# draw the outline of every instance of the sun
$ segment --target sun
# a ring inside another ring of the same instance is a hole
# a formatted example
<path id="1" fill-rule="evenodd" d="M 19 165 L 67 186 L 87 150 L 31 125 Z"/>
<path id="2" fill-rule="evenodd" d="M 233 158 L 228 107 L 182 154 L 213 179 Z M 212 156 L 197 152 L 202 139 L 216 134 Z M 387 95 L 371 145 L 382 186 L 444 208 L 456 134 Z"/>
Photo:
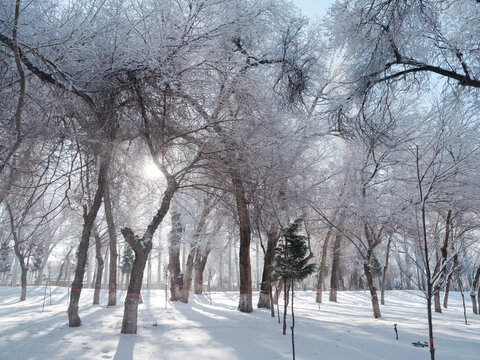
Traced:
<path id="1" fill-rule="evenodd" d="M 163 174 L 162 173 L 155 164 L 151 161 L 147 161 L 144 166 L 144 167 L 143 171 L 146 177 L 150 179 L 156 179 L 161 178 Z"/>

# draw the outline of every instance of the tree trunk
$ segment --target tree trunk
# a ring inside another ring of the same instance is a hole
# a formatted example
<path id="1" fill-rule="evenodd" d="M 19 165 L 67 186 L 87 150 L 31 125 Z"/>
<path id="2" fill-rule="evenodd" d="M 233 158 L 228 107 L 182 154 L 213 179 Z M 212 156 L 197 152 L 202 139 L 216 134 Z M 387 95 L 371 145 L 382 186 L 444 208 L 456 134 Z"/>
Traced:
<path id="1" fill-rule="evenodd" d="M 284 304 L 283 329 L 283 335 L 286 335 L 286 324 L 287 316 L 288 298 L 288 292 L 287 281 L 285 281 L 283 282 L 284 286 Z"/>
<path id="2" fill-rule="evenodd" d="M 448 241 L 450 236 L 451 224 L 451 220 L 452 210 L 448 210 L 445 226 L 445 232 L 444 241 L 443 245 L 440 250 L 441 252 L 441 258 L 437 260 L 437 262 L 433 276 L 435 277 L 438 272 L 440 272 L 440 277 L 438 281 L 438 285 L 435 286 L 434 291 L 434 298 L 435 312 L 442 313 L 440 295 L 440 287 L 446 282 L 448 283 L 449 279 L 447 277 L 447 257 Z"/>
<path id="3" fill-rule="evenodd" d="M 366 259 L 364 263 L 364 271 L 367 281 L 368 286 L 370 291 L 371 297 L 372 306 L 374 318 L 378 318 L 381 317 L 381 314 L 378 300 L 377 291 L 373 284 L 373 278 L 371 273 L 368 259 Z"/>
<path id="4" fill-rule="evenodd" d="M 235 188 L 234 193 L 236 201 L 238 216 L 239 216 L 240 238 L 239 263 L 240 277 L 240 289 L 239 304 L 238 308 L 241 312 L 245 312 L 249 313 L 253 311 L 252 300 L 252 282 L 251 275 L 250 252 L 251 232 L 251 228 L 249 215 L 246 196 L 242 181 L 237 177 L 233 177 L 232 181 Z"/>
<path id="5" fill-rule="evenodd" d="M 295 326 L 294 307 L 294 283 L 293 278 L 291 284 L 292 290 L 291 301 L 291 310 L 292 322 L 291 331 L 292 351 L 292 356 L 293 360 L 295 360 L 295 343 L 294 330 Z"/>
<path id="6" fill-rule="evenodd" d="M 343 236 L 338 230 L 336 233 L 333 252 L 333 258 L 331 275 L 330 284 L 330 288 L 329 301 L 337 302 L 337 293 L 339 285 L 338 280 L 339 275 L 340 257 L 341 244 Z"/>
<path id="7" fill-rule="evenodd" d="M 470 296 L 472 303 L 472 309 L 474 314 L 478 314 L 477 304 L 476 297 L 476 293 L 479 281 L 480 281 L 480 267 L 478 267 L 475 274 L 473 283 L 471 289 Z"/>
<path id="8" fill-rule="evenodd" d="M 435 287 L 433 296 L 434 298 L 434 308 L 435 312 L 440 313 L 442 313 L 440 297 L 440 291 L 438 287 Z"/>
<path id="9" fill-rule="evenodd" d="M 28 264 L 25 263 L 25 259 L 28 257 L 20 249 L 21 244 L 19 231 L 15 224 L 14 216 L 9 203 L 6 202 L 7 211 L 9 215 L 10 221 L 11 233 L 13 237 L 14 243 L 14 252 L 19 263 L 21 271 L 21 290 L 20 301 L 25 301 L 26 299 L 27 284 Z"/>
<path id="10" fill-rule="evenodd" d="M 281 279 L 277 285 L 275 290 L 274 303 L 274 304 L 278 305 L 278 303 L 280 296 L 282 292 L 282 287 L 283 289 L 284 283 L 282 279 Z"/>
<path id="11" fill-rule="evenodd" d="M 94 229 L 95 247 L 97 264 L 96 275 L 94 291 L 93 304 L 99 304 L 100 293 L 101 289 L 102 278 L 104 266 L 104 261 L 101 252 L 101 238 L 96 229 Z"/>
<path id="12" fill-rule="evenodd" d="M 25 265 L 24 259 L 18 259 L 20 260 L 21 270 L 21 292 L 20 301 L 25 301 L 26 299 L 27 285 L 27 281 L 28 267 L 26 266 Z"/>
<path id="13" fill-rule="evenodd" d="M 180 244 L 182 233 L 181 214 L 173 208 L 171 211 L 171 220 L 172 228 L 170 234 L 169 260 L 169 264 L 168 266 L 170 274 L 171 283 L 170 292 L 171 292 L 170 301 L 176 301 L 180 300 L 181 296 L 181 290 L 183 286 L 183 274 L 181 273 L 180 258 Z"/>
<path id="14" fill-rule="evenodd" d="M 213 195 L 204 199 L 203 209 L 198 222 L 196 226 L 190 251 L 187 260 L 185 274 L 183 284 L 182 302 L 188 302 L 189 293 L 192 283 L 193 272 L 195 272 L 195 280 L 194 291 L 201 294 L 203 289 L 203 273 L 210 250 L 210 245 L 208 241 L 204 252 L 200 251 L 200 239 L 206 223 L 207 218 L 212 208 L 212 203 Z M 198 268 L 199 263 L 201 268 Z M 199 292 L 196 291 L 199 287 Z"/>
<path id="15" fill-rule="evenodd" d="M 137 322 L 138 306 L 145 265 L 152 247 L 152 242 L 154 234 L 168 212 L 170 205 L 172 199 L 179 186 L 174 176 L 170 175 L 165 168 L 161 168 L 167 180 L 167 188 L 164 193 L 161 205 L 159 209 L 148 226 L 142 238 L 134 235 L 132 230 L 124 227 L 121 231 L 125 239 L 135 252 L 135 259 L 132 270 L 126 298 L 125 302 L 123 319 L 121 333 L 128 334 L 135 334 L 137 331 Z"/>
<path id="16" fill-rule="evenodd" d="M 450 279 L 449 279 L 446 286 L 443 301 L 443 306 L 444 308 L 448 308 L 448 299 L 450 288 Z"/>
<path id="17" fill-rule="evenodd" d="M 78 312 L 81 292 L 83 285 L 83 281 L 88 252 L 89 241 L 91 233 L 98 211 L 101 206 L 105 183 L 110 160 L 110 150 L 109 150 L 104 159 L 99 156 L 100 165 L 97 183 L 97 188 L 92 206 L 87 213 L 87 206 L 84 206 L 84 222 L 81 240 L 78 249 L 78 256 L 74 280 L 71 286 L 69 307 L 67 311 L 70 327 L 76 327 L 80 326 L 81 322 Z"/>
<path id="18" fill-rule="evenodd" d="M 229 241 L 228 246 L 228 291 L 233 291 L 233 280 L 232 261 L 232 241 Z"/>
<path id="19" fill-rule="evenodd" d="M 47 264 L 49 258 L 52 252 L 55 247 L 55 245 L 50 246 L 52 247 L 46 249 L 44 248 L 46 251 L 41 263 L 40 267 L 37 272 L 37 276 L 36 281 L 35 280 L 36 285 L 41 285 L 42 283 L 44 271 Z"/>
<path id="20" fill-rule="evenodd" d="M 385 264 L 383 268 L 382 284 L 381 291 L 381 303 L 383 306 L 385 302 L 384 300 L 385 286 L 386 278 L 386 274 L 388 269 L 389 263 L 389 257 L 390 249 L 392 238 L 392 236 L 390 236 L 388 241 L 386 250 L 385 259 Z"/>
<path id="21" fill-rule="evenodd" d="M 432 280 L 431 272 L 429 256 L 429 250 L 427 236 L 426 223 L 427 225 L 425 205 L 426 199 L 423 194 L 422 186 L 420 180 L 419 181 L 419 193 L 421 201 L 422 232 L 423 243 L 423 247 L 425 270 L 427 289 L 426 296 L 427 294 L 427 310 L 428 324 L 429 334 L 430 354 L 431 360 L 435 360 L 435 351 L 433 335 L 433 326 L 432 311 L 431 307 L 432 303 Z M 418 163 L 418 146 L 417 148 L 417 176 L 419 180 L 420 179 Z"/>
<path id="22" fill-rule="evenodd" d="M 144 241 L 144 238 L 140 239 L 134 235 L 131 229 L 127 228 L 123 228 L 121 232 L 127 242 L 132 248 L 135 254 L 135 258 L 131 272 L 130 280 L 125 300 L 124 314 L 123 317 L 121 333 L 126 334 L 137 334 L 137 323 L 138 305 L 140 301 L 140 294 L 146 262 L 152 247 L 152 241 Z"/>
<path id="23" fill-rule="evenodd" d="M 206 248 L 201 255 L 200 259 L 195 267 L 195 286 L 194 284 L 195 289 L 194 290 L 195 294 L 202 294 L 203 290 L 203 276 L 207 261 L 210 252 L 210 248 Z M 197 256 L 200 256 L 200 254 L 197 254 Z M 199 252 L 200 253 L 200 250 L 196 250 Z"/>
<path id="24" fill-rule="evenodd" d="M 462 298 L 462 302 L 464 314 L 465 325 L 468 325 L 466 309 L 465 298 L 463 290 L 462 281 L 461 283 L 460 277 L 457 272 L 457 280 L 460 293 Z"/>
<path id="25" fill-rule="evenodd" d="M 108 229 L 109 239 L 109 249 L 110 253 L 109 270 L 109 280 L 108 287 L 109 291 L 108 296 L 108 302 L 107 306 L 116 306 L 117 277 L 117 263 L 118 259 L 117 248 L 117 242 L 116 231 L 114 221 L 110 196 L 108 184 L 106 184 L 104 190 L 104 203 L 105 215 Z"/>
<path id="26" fill-rule="evenodd" d="M 65 257 L 65 259 L 62 263 L 60 269 L 59 274 L 56 281 L 56 285 L 59 286 L 60 284 L 61 279 L 63 270 L 66 264 L 68 268 L 68 266 L 70 255 L 74 248 L 74 246 L 72 246 L 68 251 Z"/>
<path id="27" fill-rule="evenodd" d="M 63 268 L 64 270 L 66 260 L 64 260 L 61 264 L 58 276 L 56 280 L 55 285 L 58 286 L 60 285 L 60 281 L 63 273 Z"/>
<path id="28" fill-rule="evenodd" d="M 264 257 L 264 263 L 262 277 L 261 288 L 257 308 L 271 308 L 272 288 L 272 267 L 274 263 L 275 257 L 274 253 L 280 237 L 280 233 L 275 230 L 271 230 L 267 236 L 267 248 Z"/>
<path id="29" fill-rule="evenodd" d="M 326 267 L 327 256 L 328 250 L 329 240 L 331 236 L 332 231 L 330 227 L 329 229 L 324 240 L 324 242 L 322 248 L 322 256 L 320 265 L 319 270 L 317 283 L 316 302 L 318 303 L 322 303 L 322 301 L 323 281 L 325 277 Z"/>
<path id="30" fill-rule="evenodd" d="M 193 269 L 198 259 L 195 258 L 196 248 L 192 247 L 189 252 L 186 263 L 185 268 L 185 273 L 183 279 L 183 286 L 181 292 L 180 301 L 184 303 L 188 303 L 189 294 L 192 283 L 193 273 Z"/>

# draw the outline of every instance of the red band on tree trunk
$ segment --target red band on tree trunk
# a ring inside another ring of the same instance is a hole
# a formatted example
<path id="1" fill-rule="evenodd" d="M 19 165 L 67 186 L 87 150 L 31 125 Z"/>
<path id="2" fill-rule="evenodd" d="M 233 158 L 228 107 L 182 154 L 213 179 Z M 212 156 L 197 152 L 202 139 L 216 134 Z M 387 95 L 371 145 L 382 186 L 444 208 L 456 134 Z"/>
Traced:
<path id="1" fill-rule="evenodd" d="M 434 341 L 433 343 L 433 339 L 431 336 L 430 341 L 430 345 L 432 345 L 433 347 Z"/>
<path id="2" fill-rule="evenodd" d="M 131 293 L 133 294 L 127 294 L 127 296 L 140 296 L 140 294 L 135 294 Z"/>
<path id="3" fill-rule="evenodd" d="M 252 292 L 251 288 L 250 290 L 240 290 L 240 293 L 251 293 Z"/>
<path id="4" fill-rule="evenodd" d="M 74 291 L 79 292 L 83 289 L 71 289 L 71 291 Z"/>

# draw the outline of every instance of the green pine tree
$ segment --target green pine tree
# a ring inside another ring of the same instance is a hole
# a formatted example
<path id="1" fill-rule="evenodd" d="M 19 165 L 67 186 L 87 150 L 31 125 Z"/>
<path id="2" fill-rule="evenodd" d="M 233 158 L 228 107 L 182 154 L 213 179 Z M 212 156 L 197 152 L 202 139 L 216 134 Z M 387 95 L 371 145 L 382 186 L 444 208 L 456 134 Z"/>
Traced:
<path id="1" fill-rule="evenodd" d="M 282 280 L 284 285 L 284 310 L 283 333 L 285 336 L 286 332 L 287 304 L 289 289 L 291 286 L 292 295 L 291 299 L 292 321 L 291 332 L 292 330 L 292 349 L 293 359 L 295 359 L 294 326 L 295 327 L 293 306 L 294 292 L 294 286 L 295 282 L 301 281 L 313 273 L 316 269 L 315 264 L 308 264 L 310 259 L 306 236 L 297 234 L 301 223 L 303 219 L 298 219 L 288 227 L 283 233 L 281 245 L 275 249 L 275 265 L 273 269 L 274 278 L 277 280 Z"/>
<path id="2" fill-rule="evenodd" d="M 120 269 L 121 269 L 123 274 L 127 273 L 127 274 L 131 272 L 133 265 L 133 263 L 135 258 L 133 250 L 128 244 L 125 244 L 120 265 Z"/>
<path id="3" fill-rule="evenodd" d="M 42 247 L 37 247 L 35 252 L 33 256 L 33 262 L 31 265 L 31 270 L 35 271 L 40 269 L 43 261 L 44 253 L 44 248 Z"/>
<path id="4" fill-rule="evenodd" d="M 7 241 L 3 241 L 0 246 L 0 273 L 5 273 L 9 271 L 10 269 L 11 264 L 12 260 L 12 250 L 9 246 Z"/>

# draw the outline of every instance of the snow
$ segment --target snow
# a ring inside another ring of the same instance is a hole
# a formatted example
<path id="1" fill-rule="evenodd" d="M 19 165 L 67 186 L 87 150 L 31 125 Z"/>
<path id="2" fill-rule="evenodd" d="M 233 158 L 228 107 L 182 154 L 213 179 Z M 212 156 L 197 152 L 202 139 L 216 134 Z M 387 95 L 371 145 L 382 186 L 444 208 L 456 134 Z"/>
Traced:
<path id="1" fill-rule="evenodd" d="M 18 360 L 63 359 L 200 359 L 291 359 L 290 310 L 286 337 L 276 319 L 270 318 L 269 309 L 255 309 L 251 315 L 237 311 L 238 293 L 229 292 L 223 293 L 218 292 L 198 296 L 192 294 L 189 304 L 168 302 L 165 309 L 165 292 L 161 290 L 142 291 L 144 303 L 139 306 L 138 335 L 120 335 L 125 291 L 119 291 L 119 306 L 107 308 L 103 305 L 91 305 L 94 290 L 84 289 L 81 296 L 80 311 L 83 326 L 69 329 L 67 322 L 68 288 L 52 287 L 52 306 L 47 299 L 44 313 L 42 307 L 45 287 L 28 287 L 26 302 L 19 303 L 20 287 L 0 287 L 0 359 Z M 373 319 L 368 292 L 338 292 L 339 303 L 324 302 L 319 308 L 315 301 L 315 292 L 298 292 L 295 301 L 296 329 L 296 359 L 374 359 L 409 360 L 429 358 L 428 348 L 416 348 L 410 343 L 428 340 L 425 302 L 418 292 L 394 291 L 386 292 L 386 305 L 382 306 L 382 319 Z M 480 327 L 480 316 L 471 313 L 471 308 L 467 307 L 469 325 L 465 325 L 460 294 L 451 291 L 448 308 L 441 314 L 434 314 L 434 332 L 436 348 L 436 359 L 479 359 L 480 345 L 478 338 Z M 107 290 L 102 290 L 101 303 L 107 304 Z M 394 323 L 398 324 L 399 340 L 395 341 Z M 254 305 L 258 299 L 258 292 L 254 297 Z M 328 299 L 328 294 L 324 292 L 324 299 Z"/>

